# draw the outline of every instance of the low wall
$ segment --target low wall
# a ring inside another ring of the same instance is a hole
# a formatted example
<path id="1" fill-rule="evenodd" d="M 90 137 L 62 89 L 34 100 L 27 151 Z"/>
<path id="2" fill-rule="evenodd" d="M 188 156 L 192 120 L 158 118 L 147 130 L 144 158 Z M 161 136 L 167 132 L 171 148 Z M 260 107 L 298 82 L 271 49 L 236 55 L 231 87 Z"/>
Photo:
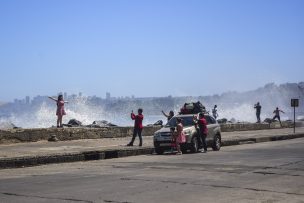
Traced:
<path id="1" fill-rule="evenodd" d="M 29 142 L 35 142 L 41 140 L 48 140 L 52 135 L 56 135 L 57 138 L 62 141 L 68 140 L 87 139 L 112 138 L 132 136 L 133 132 L 133 127 L 110 127 L 108 128 L 48 128 L 26 129 L 0 130 L 0 144 L 3 143 Z M 148 136 L 152 135 L 157 130 L 161 127 L 144 127 L 142 134 L 144 136 Z"/>
<path id="2" fill-rule="evenodd" d="M 112 138 L 132 136 L 133 132 L 133 127 L 111 127 L 107 128 L 47 128 L 25 129 L 0 130 L 0 144 L 7 143 L 30 142 L 34 142 L 42 140 L 48 140 L 51 136 L 56 135 L 57 138 L 62 141 L 68 140 L 87 139 Z M 266 129 L 281 128 L 278 122 L 270 124 L 245 123 L 229 124 L 221 124 L 221 128 L 222 132 L 242 131 L 255 130 L 262 130 Z M 144 127 L 142 134 L 144 136 L 150 136 L 161 127 L 150 126 L 148 127 Z M 293 127 L 293 123 L 283 122 L 283 127 Z"/>
<path id="3" fill-rule="evenodd" d="M 244 123 L 224 124 L 220 124 L 221 128 L 221 131 L 224 132 L 243 131 L 259 130 L 263 130 L 272 129 L 281 128 L 280 123 L 278 122 L 274 122 L 269 124 L 267 123 Z M 282 127 L 285 128 L 291 128 L 293 127 L 293 123 L 291 122 L 282 121 Z"/>

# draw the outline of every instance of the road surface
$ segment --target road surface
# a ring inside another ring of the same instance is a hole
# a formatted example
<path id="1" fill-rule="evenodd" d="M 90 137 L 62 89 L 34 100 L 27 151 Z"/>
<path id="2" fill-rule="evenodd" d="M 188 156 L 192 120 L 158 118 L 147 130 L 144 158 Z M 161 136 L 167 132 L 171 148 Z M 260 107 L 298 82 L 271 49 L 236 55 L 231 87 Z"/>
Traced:
<path id="1" fill-rule="evenodd" d="M 304 138 L 290 140 L 225 147 L 218 152 L 210 151 L 206 154 L 202 153 L 178 155 L 148 155 L 106 160 L 60 164 L 54 164 L 28 168 L 0 170 L 0 202 L 11 202 L 15 203 L 22 202 L 68 202 L 103 202 L 124 203 L 181 202 L 262 202 L 266 203 L 279 202 L 293 202 L 304 203 Z"/>

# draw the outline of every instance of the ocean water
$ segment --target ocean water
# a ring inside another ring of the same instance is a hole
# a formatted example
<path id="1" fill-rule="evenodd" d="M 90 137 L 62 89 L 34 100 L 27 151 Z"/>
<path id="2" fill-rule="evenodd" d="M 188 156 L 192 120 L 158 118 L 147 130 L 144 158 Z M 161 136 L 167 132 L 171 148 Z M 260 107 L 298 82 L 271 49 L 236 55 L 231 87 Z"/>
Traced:
<path id="1" fill-rule="evenodd" d="M 67 115 L 63 117 L 63 123 L 67 123 L 71 119 L 76 119 L 80 121 L 85 125 L 92 124 L 93 121 L 98 120 L 105 120 L 119 126 L 133 126 L 134 122 L 130 117 L 130 112 L 118 112 L 108 111 L 100 106 L 89 105 L 85 99 L 80 99 L 65 105 L 65 108 Z M 33 109 L 1 116 L 0 118 L 0 122 L 10 122 L 19 127 L 26 128 L 46 128 L 56 126 L 56 122 L 57 118 L 56 113 L 56 103 L 43 102 L 38 106 Z M 234 119 L 241 122 L 256 122 L 256 118 L 255 111 L 252 104 L 243 104 L 225 108 L 218 108 L 219 119 L 221 118 Z M 165 125 L 167 120 L 159 110 L 159 114 L 146 112 L 144 107 L 144 119 L 143 124 L 145 125 L 152 124 L 161 119 Z M 273 117 L 272 110 L 262 109 L 261 119 L 269 118 Z M 290 114 L 282 114 L 281 116 L 282 120 L 287 120 Z M 177 115 L 179 107 L 174 110 Z M 211 107 L 206 109 L 211 112 Z"/>

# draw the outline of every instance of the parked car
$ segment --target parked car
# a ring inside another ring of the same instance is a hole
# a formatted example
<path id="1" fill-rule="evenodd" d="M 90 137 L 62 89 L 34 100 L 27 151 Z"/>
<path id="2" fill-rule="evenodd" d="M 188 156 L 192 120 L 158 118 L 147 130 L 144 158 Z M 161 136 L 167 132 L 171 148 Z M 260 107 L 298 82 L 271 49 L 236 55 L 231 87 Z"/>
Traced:
<path id="1" fill-rule="evenodd" d="M 198 114 L 186 114 L 184 115 L 177 115 L 170 119 L 166 125 L 162 128 L 154 133 L 154 142 L 155 152 L 158 154 L 163 154 L 167 150 L 171 150 L 171 137 L 170 128 L 176 127 L 176 119 L 181 117 L 184 128 L 183 131 L 186 137 L 186 143 L 181 144 L 181 149 L 183 153 L 189 150 L 193 153 L 198 152 L 199 150 L 198 135 L 198 131 L 193 120 L 193 116 L 198 117 Z M 208 147 L 212 147 L 213 150 L 216 151 L 220 150 L 221 146 L 221 131 L 220 126 L 214 118 L 208 114 L 206 114 L 205 117 L 207 121 L 208 134 L 206 138 L 207 143 Z"/>

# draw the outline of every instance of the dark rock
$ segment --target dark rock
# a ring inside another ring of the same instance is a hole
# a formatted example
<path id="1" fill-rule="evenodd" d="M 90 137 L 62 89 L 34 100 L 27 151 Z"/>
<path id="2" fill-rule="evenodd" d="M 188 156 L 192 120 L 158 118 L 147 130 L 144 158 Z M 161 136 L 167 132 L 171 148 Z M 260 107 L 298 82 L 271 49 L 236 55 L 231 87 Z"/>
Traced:
<path id="1" fill-rule="evenodd" d="M 219 119 L 216 121 L 220 124 L 224 124 L 227 123 L 228 120 L 225 118 L 221 118 L 223 119 Z"/>
<path id="2" fill-rule="evenodd" d="M 161 120 L 159 120 L 153 124 L 149 124 L 146 126 L 162 126 L 163 125 L 163 121 Z"/>
<path id="3" fill-rule="evenodd" d="M 95 121 L 91 124 L 86 126 L 86 127 L 97 128 L 111 127 L 118 126 L 116 125 L 111 123 L 105 120 L 100 120 L 102 121 Z"/>
<path id="4" fill-rule="evenodd" d="M 0 129 L 16 129 L 20 127 L 15 126 L 13 123 L 9 122 L 1 122 L 0 125 Z"/>
<path id="5" fill-rule="evenodd" d="M 263 121 L 266 123 L 272 123 L 273 121 L 273 119 L 271 118 L 267 118 Z"/>
<path id="6" fill-rule="evenodd" d="M 49 139 L 48 140 L 48 141 L 53 142 L 57 142 L 58 140 L 57 136 L 55 135 L 51 135 Z"/>
<path id="7" fill-rule="evenodd" d="M 81 121 L 74 119 L 70 119 L 72 120 L 69 120 L 68 124 L 63 124 L 63 126 L 72 127 L 78 127 L 82 126 L 82 122 L 79 122 Z"/>

